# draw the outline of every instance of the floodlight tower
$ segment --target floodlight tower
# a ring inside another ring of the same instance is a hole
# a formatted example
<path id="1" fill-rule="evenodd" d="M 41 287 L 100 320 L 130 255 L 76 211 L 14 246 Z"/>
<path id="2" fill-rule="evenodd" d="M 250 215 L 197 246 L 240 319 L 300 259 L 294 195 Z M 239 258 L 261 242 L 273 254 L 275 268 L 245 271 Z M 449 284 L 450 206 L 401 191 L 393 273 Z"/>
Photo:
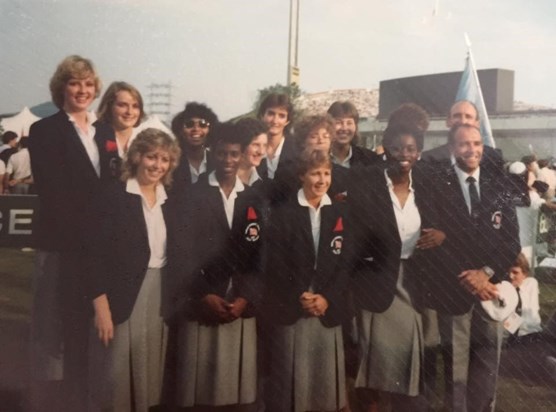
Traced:
<path id="1" fill-rule="evenodd" d="M 290 11 L 289 34 L 287 77 L 287 85 L 290 86 L 294 84 L 299 85 L 299 75 L 300 75 L 298 63 L 298 47 L 299 25 L 299 0 L 290 0 Z"/>

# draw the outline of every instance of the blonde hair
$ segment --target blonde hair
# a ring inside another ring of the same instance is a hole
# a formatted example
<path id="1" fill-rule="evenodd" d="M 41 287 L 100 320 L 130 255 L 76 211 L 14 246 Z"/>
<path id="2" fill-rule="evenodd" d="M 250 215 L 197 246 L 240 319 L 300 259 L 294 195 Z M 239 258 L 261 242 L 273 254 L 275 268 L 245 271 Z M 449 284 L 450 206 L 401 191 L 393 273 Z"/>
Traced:
<path id="1" fill-rule="evenodd" d="M 170 163 L 168 171 L 162 179 L 162 183 L 166 186 L 170 186 L 172 182 L 172 174 L 179 162 L 181 150 L 177 142 L 166 133 L 158 129 L 153 128 L 149 128 L 140 132 L 132 142 L 129 148 L 126 159 L 123 163 L 121 180 L 125 181 L 136 176 L 138 167 L 144 155 L 155 150 L 160 149 L 167 151 L 170 158 Z"/>
<path id="2" fill-rule="evenodd" d="M 58 66 L 50 81 L 50 89 L 52 100 L 59 109 L 62 109 L 64 105 L 64 90 L 67 84 L 72 78 L 83 79 L 89 76 L 93 77 L 95 85 L 95 98 L 99 96 L 102 86 L 101 82 L 94 68 L 92 61 L 77 55 L 72 55 L 65 58 Z"/>

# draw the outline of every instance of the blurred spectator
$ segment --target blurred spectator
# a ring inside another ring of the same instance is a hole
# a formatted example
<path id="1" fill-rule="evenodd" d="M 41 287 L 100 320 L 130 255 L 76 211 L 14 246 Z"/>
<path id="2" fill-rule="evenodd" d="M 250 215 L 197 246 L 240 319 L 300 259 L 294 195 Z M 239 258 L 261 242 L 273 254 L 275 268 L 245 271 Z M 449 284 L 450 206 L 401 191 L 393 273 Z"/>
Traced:
<path id="1" fill-rule="evenodd" d="M 527 183 L 529 187 L 533 187 L 532 186 L 535 180 L 537 180 L 537 176 L 539 171 L 539 166 L 537 162 L 537 159 L 535 155 L 527 155 L 522 157 L 521 162 L 526 165 L 527 171 Z"/>
<path id="2" fill-rule="evenodd" d="M 539 168 L 538 180 L 548 184 L 548 189 L 544 197 L 545 199 L 550 200 L 554 198 L 556 193 L 556 171 L 553 169 L 556 164 L 556 159 L 551 158 L 549 159 L 538 160 Z"/>
<path id="3" fill-rule="evenodd" d="M 516 210 L 519 226 L 519 231 L 521 251 L 526 257 L 530 267 L 535 267 L 535 255 L 534 251 L 535 247 L 539 214 L 539 210 L 547 211 L 552 210 L 556 210 L 556 203 L 547 201 L 540 196 L 546 191 L 547 184 L 539 181 L 534 181 L 529 188 L 530 205 L 517 205 Z M 510 174 L 522 179 L 524 181 L 528 179 L 530 172 L 523 162 L 515 162 L 510 165 L 509 170 Z"/>
<path id="4" fill-rule="evenodd" d="M 0 160 L 0 195 L 4 194 L 4 178 L 6 167 L 3 161 Z"/>
<path id="5" fill-rule="evenodd" d="M 2 136 L 2 146 L 0 146 L 0 159 L 7 165 L 8 160 L 17 150 L 17 143 L 18 145 L 17 137 L 18 137 L 16 133 L 12 131 L 6 131 Z"/>
<path id="6" fill-rule="evenodd" d="M 6 166 L 6 172 L 4 176 L 4 187 L 12 194 L 28 194 L 30 186 L 33 182 L 32 174 L 31 170 L 30 157 L 28 149 L 28 137 L 25 136 L 21 138 L 19 143 L 20 149 L 10 157 Z"/>

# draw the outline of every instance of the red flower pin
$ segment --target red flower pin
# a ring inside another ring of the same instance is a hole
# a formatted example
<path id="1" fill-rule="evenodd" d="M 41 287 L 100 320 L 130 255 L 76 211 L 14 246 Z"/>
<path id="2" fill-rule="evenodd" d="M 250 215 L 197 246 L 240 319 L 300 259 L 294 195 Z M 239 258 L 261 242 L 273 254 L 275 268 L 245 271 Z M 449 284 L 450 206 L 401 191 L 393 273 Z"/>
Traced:
<path id="1" fill-rule="evenodd" d="M 118 147 L 116 142 L 113 140 L 107 140 L 105 143 L 105 150 L 108 152 L 116 152 L 118 151 Z"/>

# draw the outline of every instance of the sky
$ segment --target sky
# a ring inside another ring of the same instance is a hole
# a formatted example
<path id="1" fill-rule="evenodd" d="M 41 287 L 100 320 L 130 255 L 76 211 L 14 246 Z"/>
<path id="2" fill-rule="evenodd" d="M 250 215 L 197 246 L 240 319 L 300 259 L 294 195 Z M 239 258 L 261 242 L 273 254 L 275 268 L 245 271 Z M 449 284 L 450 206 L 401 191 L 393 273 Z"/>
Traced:
<path id="1" fill-rule="evenodd" d="M 9 113 L 50 100 L 48 83 L 58 63 L 67 55 L 79 54 L 92 60 L 105 86 L 116 80 L 124 80 L 136 86 L 148 103 L 149 84 L 172 82 L 171 113 L 182 110 L 186 101 L 206 102 L 223 121 L 252 109 L 258 90 L 277 83 L 286 84 L 288 46 L 289 0 L 0 0 L 0 113 Z M 300 0 L 299 59 L 301 90 L 311 93 L 346 88 L 378 88 L 380 80 L 463 70 L 467 50 L 463 34 L 468 32 L 477 69 L 501 68 L 515 71 L 515 100 L 556 107 L 556 2 L 549 0 L 526 2 L 519 0 L 389 0 Z"/>

